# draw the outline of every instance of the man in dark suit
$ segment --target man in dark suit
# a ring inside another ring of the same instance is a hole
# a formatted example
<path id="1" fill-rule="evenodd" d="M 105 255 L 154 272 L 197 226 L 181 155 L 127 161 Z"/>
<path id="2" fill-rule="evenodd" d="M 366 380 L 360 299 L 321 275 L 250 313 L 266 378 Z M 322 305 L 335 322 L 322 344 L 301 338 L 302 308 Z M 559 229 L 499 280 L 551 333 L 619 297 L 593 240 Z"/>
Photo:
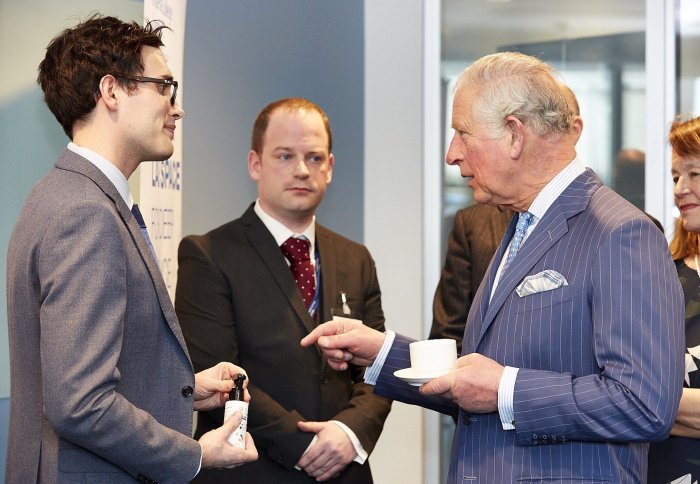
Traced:
<path id="1" fill-rule="evenodd" d="M 372 482 L 367 456 L 373 450 L 391 406 L 389 400 L 373 395 L 371 387 L 363 382 L 363 369 L 353 366 L 341 373 L 333 371 L 315 348 L 302 349 L 297 342 L 321 321 L 331 320 L 335 309 L 363 320 L 367 326 L 383 332 L 384 321 L 375 266 L 367 249 L 315 223 L 315 211 L 323 197 L 333 171 L 332 139 L 329 121 L 320 107 L 302 98 L 283 99 L 265 107 L 255 121 L 248 161 L 249 174 L 258 185 L 258 198 L 241 217 L 202 236 L 187 236 L 180 244 L 176 308 L 196 369 L 224 357 L 245 367 L 251 378 L 252 405 L 249 410 L 248 427 L 261 450 L 259 462 L 230 471 L 202 473 L 198 482 L 266 482 L 305 483 L 335 478 L 332 482 L 365 483 Z M 222 411 L 199 412 L 197 435 L 221 424 Z M 302 260 L 283 253 L 289 243 Z"/>
<path id="2" fill-rule="evenodd" d="M 344 369 L 349 363 L 369 365 L 365 377 L 378 394 L 459 416 L 447 482 L 605 482 L 634 483 L 645 482 L 648 442 L 668 436 L 678 408 L 684 371 L 684 319 L 683 296 L 665 239 L 648 217 L 608 187 L 576 157 L 571 112 L 550 66 L 532 57 L 508 52 L 481 57 L 461 74 L 455 94 L 452 119 L 454 131 L 446 162 L 459 166 L 478 202 L 509 207 L 519 213 L 510 223 L 476 295 L 466 323 L 461 355 L 452 370 L 415 388 L 394 377 L 393 371 L 409 367 L 408 338 L 389 331 L 383 334 L 349 320 L 327 321 L 301 342 L 306 346 L 317 341 L 335 368 Z"/>
<path id="3" fill-rule="evenodd" d="M 195 375 L 173 307 L 155 257 L 137 219 L 127 179 L 143 160 L 163 160 L 172 155 L 175 124 L 184 114 L 176 101 L 176 84 L 161 52 L 161 25 L 122 22 L 116 18 L 95 16 L 53 39 L 39 68 L 39 80 L 48 106 L 72 141 L 59 156 L 54 168 L 31 190 L 16 224 L 8 248 L 7 289 L 11 382 L 8 451 L 5 479 L 7 483 L 144 482 L 187 482 L 203 467 L 231 467 L 257 458 L 251 438 L 245 451 L 228 445 L 226 439 L 240 421 L 239 415 L 197 441 L 192 439 L 192 412 L 222 406 L 232 385 L 230 378 L 243 370 L 230 363 L 222 363 Z"/>

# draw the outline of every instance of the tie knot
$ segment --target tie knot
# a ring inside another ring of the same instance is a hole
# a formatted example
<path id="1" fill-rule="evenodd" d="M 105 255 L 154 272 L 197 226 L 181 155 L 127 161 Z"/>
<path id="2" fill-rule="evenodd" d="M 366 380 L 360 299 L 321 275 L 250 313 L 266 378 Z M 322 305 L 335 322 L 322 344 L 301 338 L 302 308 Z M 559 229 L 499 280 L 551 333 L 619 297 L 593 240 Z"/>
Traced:
<path id="1" fill-rule="evenodd" d="M 290 237 L 280 246 L 283 253 L 289 260 L 294 262 L 299 261 L 310 260 L 309 250 L 310 242 L 304 238 L 300 238 Z"/>
<path id="2" fill-rule="evenodd" d="M 520 231 L 525 232 L 529 226 L 534 216 L 533 214 L 527 211 L 520 215 L 519 219 L 516 226 L 516 231 Z"/>

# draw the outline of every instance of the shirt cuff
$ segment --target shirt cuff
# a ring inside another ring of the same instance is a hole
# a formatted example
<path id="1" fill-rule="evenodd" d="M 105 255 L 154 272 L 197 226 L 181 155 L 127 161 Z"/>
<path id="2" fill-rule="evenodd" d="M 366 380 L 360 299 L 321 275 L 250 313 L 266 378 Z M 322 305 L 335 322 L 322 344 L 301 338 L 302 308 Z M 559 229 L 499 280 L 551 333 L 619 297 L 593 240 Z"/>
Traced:
<path id="1" fill-rule="evenodd" d="M 200 459 L 199 466 L 196 473 L 195 474 L 192 478 L 193 479 L 200 473 L 202 466 L 203 453 L 203 449 L 201 447 L 201 443 L 200 446 Z"/>
<path id="2" fill-rule="evenodd" d="M 340 427 L 346 434 L 350 440 L 357 455 L 352 461 L 362 464 L 368 459 L 368 453 L 364 449 L 361 443 L 353 431 L 342 422 L 335 420 L 329 421 Z M 307 448 L 302 455 L 302 456 L 314 445 L 317 440 L 317 436 L 315 435 Z M 298 465 L 294 465 L 296 470 L 303 470 Z"/>
<path id="3" fill-rule="evenodd" d="M 375 385 L 394 340 L 395 336 L 395 332 L 388 329 L 385 333 L 385 340 L 375 360 L 372 365 L 366 368 L 364 378 L 365 383 L 372 385 Z"/>
<path id="4" fill-rule="evenodd" d="M 368 457 L 368 453 L 364 449 L 361 443 L 354 432 L 345 424 L 339 421 L 335 420 L 330 421 L 339 426 L 347 435 L 351 442 L 357 454 L 353 461 L 362 464 L 366 461 Z"/>
<path id="5" fill-rule="evenodd" d="M 498 408 L 503 430 L 515 430 L 515 424 L 513 398 L 518 369 L 512 367 L 506 366 L 500 379 L 498 390 Z"/>

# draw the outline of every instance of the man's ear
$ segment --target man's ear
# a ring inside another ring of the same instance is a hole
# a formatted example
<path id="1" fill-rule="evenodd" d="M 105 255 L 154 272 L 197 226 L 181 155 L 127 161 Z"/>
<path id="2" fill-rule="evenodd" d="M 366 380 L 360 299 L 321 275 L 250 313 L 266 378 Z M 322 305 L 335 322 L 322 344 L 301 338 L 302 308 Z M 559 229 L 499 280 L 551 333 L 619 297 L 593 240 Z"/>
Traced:
<path id="1" fill-rule="evenodd" d="M 333 171 L 334 163 L 334 155 L 331 153 L 328 160 L 329 166 L 327 174 L 327 184 L 330 184 L 332 180 Z"/>
<path id="2" fill-rule="evenodd" d="M 525 126 L 519 119 L 512 115 L 505 118 L 505 128 L 508 138 L 511 159 L 518 159 L 521 155 L 524 148 L 525 134 Z"/>
<path id="3" fill-rule="evenodd" d="M 577 143 L 582 133 L 583 127 L 583 120 L 581 116 L 574 116 L 572 122 L 572 133 L 574 137 L 574 144 Z"/>
<path id="4" fill-rule="evenodd" d="M 258 153 L 254 150 L 250 150 L 248 153 L 247 162 L 249 174 L 252 179 L 257 182 L 260 176 L 261 162 L 262 162 Z"/>
<path id="5" fill-rule="evenodd" d="M 105 104 L 109 110 L 115 110 L 118 108 L 119 96 L 123 92 L 117 82 L 116 78 L 111 75 L 104 75 L 100 81 L 98 87 L 100 94 L 100 98 Z"/>

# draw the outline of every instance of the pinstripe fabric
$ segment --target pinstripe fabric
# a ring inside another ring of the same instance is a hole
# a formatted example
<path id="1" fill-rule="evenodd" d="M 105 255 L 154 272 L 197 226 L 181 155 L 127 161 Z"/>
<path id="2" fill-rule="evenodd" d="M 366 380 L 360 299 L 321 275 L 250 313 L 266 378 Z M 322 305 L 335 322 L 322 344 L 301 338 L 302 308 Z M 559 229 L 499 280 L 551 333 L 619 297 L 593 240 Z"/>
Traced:
<path id="1" fill-rule="evenodd" d="M 683 377 L 684 319 L 682 291 L 663 236 L 644 214 L 605 186 L 590 170 L 579 176 L 552 205 L 519 252 L 488 302 L 496 268 L 492 260 L 487 278 L 478 290 L 465 330 L 462 353 L 479 352 L 503 364 L 520 368 L 514 393 L 515 431 L 502 431 L 498 413 L 465 416 L 462 410 L 453 447 L 449 482 L 503 483 L 508 482 L 615 482 L 628 483 L 645 482 L 647 441 L 663 438 L 669 432 L 677 410 Z M 524 277 L 548 269 L 554 269 L 566 278 L 568 286 L 520 298 L 514 290 Z M 403 401 L 404 397 L 396 387 L 384 392 L 389 386 L 380 375 L 375 392 Z M 500 261 L 515 224 L 511 223 L 494 259 Z M 391 352 L 390 357 L 400 358 L 402 354 Z"/>
<path id="2" fill-rule="evenodd" d="M 396 399 L 405 403 L 419 405 L 423 407 L 456 417 L 458 411 L 457 407 L 439 397 L 425 397 L 419 394 L 417 387 L 413 387 L 392 375 L 397 370 L 410 367 L 409 344 L 415 340 L 396 333 L 394 342 L 386 359 L 376 383 L 374 393 L 381 396 L 394 395 L 399 395 Z"/>

